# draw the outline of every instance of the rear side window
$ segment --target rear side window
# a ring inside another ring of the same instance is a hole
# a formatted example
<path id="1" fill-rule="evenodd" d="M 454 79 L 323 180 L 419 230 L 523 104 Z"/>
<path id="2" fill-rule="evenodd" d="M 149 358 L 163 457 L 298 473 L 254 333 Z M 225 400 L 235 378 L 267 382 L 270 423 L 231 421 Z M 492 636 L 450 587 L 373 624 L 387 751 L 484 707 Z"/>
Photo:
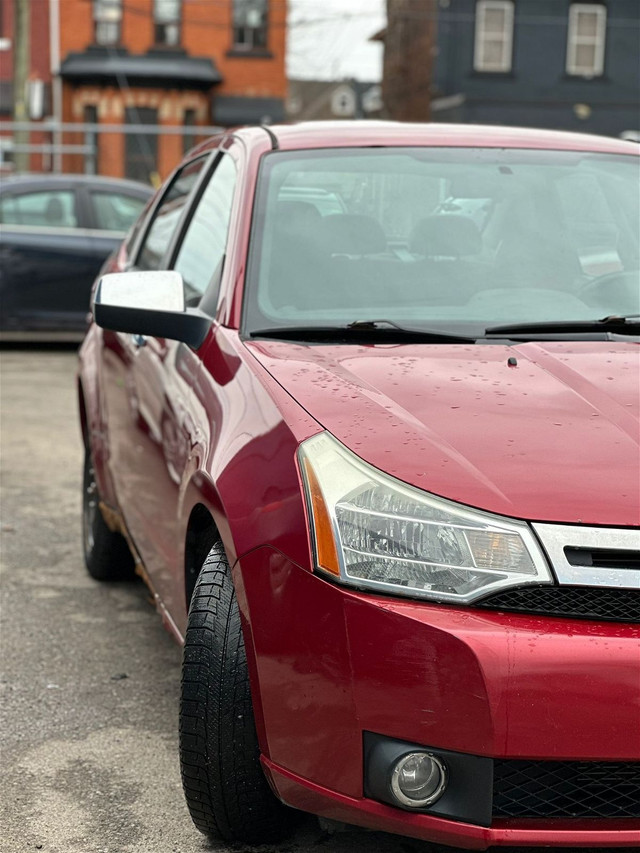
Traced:
<path id="1" fill-rule="evenodd" d="M 187 304 L 196 304 L 214 279 L 219 283 L 225 252 L 234 191 L 236 180 L 236 169 L 231 156 L 223 155 L 205 189 L 189 224 L 173 268 L 182 274 Z"/>
<path id="2" fill-rule="evenodd" d="M 120 232 L 126 232 L 139 216 L 146 203 L 145 199 L 139 198 L 121 193 L 101 190 L 90 193 L 94 211 L 96 225 L 98 229 Z"/>
<path id="3" fill-rule="evenodd" d="M 145 237 L 138 256 L 136 267 L 141 270 L 159 270 L 179 221 L 182 213 L 207 158 L 201 158 L 186 165 L 174 178 L 155 213 L 149 229 Z"/>
<path id="4" fill-rule="evenodd" d="M 72 190 L 52 190 L 7 196 L 0 199 L 0 224 L 56 228 L 73 228 L 78 227 L 78 221 L 76 213 L 75 194 Z"/>

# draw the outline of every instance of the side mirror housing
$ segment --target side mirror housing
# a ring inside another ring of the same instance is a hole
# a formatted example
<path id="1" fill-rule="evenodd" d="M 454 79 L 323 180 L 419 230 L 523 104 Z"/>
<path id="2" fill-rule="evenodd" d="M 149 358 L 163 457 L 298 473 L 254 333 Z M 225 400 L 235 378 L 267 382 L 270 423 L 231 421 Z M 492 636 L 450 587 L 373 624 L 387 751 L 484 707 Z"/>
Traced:
<path id="1" fill-rule="evenodd" d="M 171 339 L 181 341 L 196 349 L 202 344 L 211 325 L 211 318 L 197 309 L 185 308 L 184 287 L 181 274 L 174 271 L 130 271 L 105 275 L 99 280 L 94 299 L 93 312 L 96 323 L 103 328 L 115 331 Z"/>

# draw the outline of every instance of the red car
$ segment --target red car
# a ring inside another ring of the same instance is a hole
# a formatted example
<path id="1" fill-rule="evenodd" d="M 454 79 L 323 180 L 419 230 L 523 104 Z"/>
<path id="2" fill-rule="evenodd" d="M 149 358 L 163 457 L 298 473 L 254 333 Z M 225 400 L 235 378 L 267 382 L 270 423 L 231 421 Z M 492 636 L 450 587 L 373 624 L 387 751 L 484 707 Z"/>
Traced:
<path id="1" fill-rule="evenodd" d="M 555 132 L 440 125 L 417 126 L 368 122 L 255 128 L 227 132 L 193 151 L 162 188 L 96 284 L 91 327 L 80 351 L 79 398 L 86 457 L 84 481 L 84 548 L 88 572 L 104 581 L 137 569 L 149 585 L 166 626 L 185 648 L 179 737 L 185 794 L 194 822 L 204 833 L 230 841 L 264 841 L 286 832 L 297 809 L 351 824 L 477 850 L 491 845 L 630 847 L 640 839 L 640 553 L 638 148 L 628 142 Z"/>

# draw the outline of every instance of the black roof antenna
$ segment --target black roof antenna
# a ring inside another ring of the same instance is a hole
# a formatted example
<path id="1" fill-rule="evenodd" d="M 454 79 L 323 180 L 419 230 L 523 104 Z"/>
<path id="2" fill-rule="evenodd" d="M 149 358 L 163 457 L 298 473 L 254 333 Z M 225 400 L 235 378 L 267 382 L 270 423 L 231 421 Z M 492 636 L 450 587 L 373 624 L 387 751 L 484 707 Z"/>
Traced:
<path id="1" fill-rule="evenodd" d="M 271 140 L 273 150 L 279 150 L 279 145 L 277 137 L 269 127 L 261 124 L 261 127 L 269 136 Z"/>

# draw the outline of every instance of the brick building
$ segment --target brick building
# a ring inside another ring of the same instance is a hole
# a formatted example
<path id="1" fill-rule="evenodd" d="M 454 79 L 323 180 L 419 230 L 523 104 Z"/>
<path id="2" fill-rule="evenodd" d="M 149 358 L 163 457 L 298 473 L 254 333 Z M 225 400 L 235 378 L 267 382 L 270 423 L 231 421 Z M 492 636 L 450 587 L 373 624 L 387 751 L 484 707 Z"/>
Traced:
<path id="1" fill-rule="evenodd" d="M 52 112 L 52 82 L 50 48 L 50 35 L 48 10 L 43 2 L 43 14 L 29 15 L 27 49 L 29 58 L 27 74 L 26 120 L 39 121 Z M 14 100 L 14 18 L 15 12 L 13 0 L 0 0 L 0 120 L 11 120 L 13 116 Z M 39 171 L 47 167 L 47 158 L 43 158 L 41 152 L 34 151 L 30 157 L 29 168 Z M 27 144 L 35 148 L 46 143 L 46 133 L 31 133 Z M 0 162 L 3 153 L 12 147 L 10 135 L 0 136 Z"/>
<path id="2" fill-rule="evenodd" d="M 131 126 L 132 132 L 64 133 L 65 145 L 83 145 L 97 140 L 97 149 L 90 166 L 101 174 L 148 180 L 165 176 L 197 138 L 198 127 L 281 121 L 287 90 L 285 66 L 287 0 L 92 0 L 39 0 L 32 4 L 32 19 L 51 20 L 52 32 L 59 32 L 59 68 L 54 70 L 54 86 L 60 86 L 60 119 L 64 122 Z M 82 171 L 88 166 L 86 154 L 65 154 L 62 160 L 63 171 Z M 166 127 L 166 133 L 141 132 L 140 125 Z M 13 0 L 0 0 L 4 14 L 10 10 Z"/>

